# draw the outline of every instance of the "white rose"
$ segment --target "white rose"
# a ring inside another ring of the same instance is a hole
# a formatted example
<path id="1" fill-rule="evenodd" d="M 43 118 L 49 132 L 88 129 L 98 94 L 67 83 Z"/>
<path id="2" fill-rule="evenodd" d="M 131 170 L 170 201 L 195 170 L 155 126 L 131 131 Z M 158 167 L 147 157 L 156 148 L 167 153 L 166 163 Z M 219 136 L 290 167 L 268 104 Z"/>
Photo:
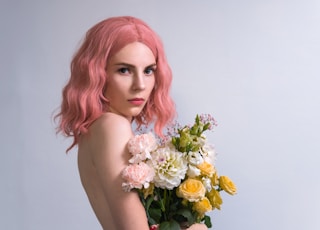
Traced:
<path id="1" fill-rule="evenodd" d="M 205 155 L 205 160 L 213 165 L 214 165 L 216 159 L 216 155 L 214 146 L 210 144 L 206 143 L 202 148 L 203 152 L 204 157 Z"/>
<path id="2" fill-rule="evenodd" d="M 193 178 L 199 176 L 201 174 L 201 170 L 195 166 L 194 166 L 190 164 L 189 165 L 187 173 L 188 177 Z"/>
<path id="3" fill-rule="evenodd" d="M 204 160 L 200 152 L 189 152 L 187 155 L 188 162 L 193 165 L 197 165 L 203 163 Z"/>

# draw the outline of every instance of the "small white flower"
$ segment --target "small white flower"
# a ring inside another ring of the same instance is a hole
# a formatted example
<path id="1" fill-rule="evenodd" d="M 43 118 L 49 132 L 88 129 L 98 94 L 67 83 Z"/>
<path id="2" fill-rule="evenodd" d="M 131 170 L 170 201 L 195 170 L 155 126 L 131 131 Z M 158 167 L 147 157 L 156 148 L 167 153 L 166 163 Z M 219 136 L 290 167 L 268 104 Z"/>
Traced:
<path id="1" fill-rule="evenodd" d="M 212 186 L 210 178 L 204 177 L 202 179 L 203 184 L 207 191 L 208 192 L 210 192 L 212 190 Z"/>
<path id="2" fill-rule="evenodd" d="M 193 165 L 198 165 L 202 163 L 203 163 L 204 160 L 200 152 L 191 152 L 187 153 L 187 158 L 189 163 Z"/>
<path id="3" fill-rule="evenodd" d="M 206 144 L 207 140 L 206 136 L 203 134 L 198 138 L 197 137 L 197 141 L 200 146 L 202 146 Z"/>
<path id="4" fill-rule="evenodd" d="M 189 165 L 187 173 L 187 176 L 191 178 L 193 178 L 199 176 L 201 174 L 201 170 L 197 168 L 197 167 L 190 164 Z"/>
<path id="5" fill-rule="evenodd" d="M 214 165 L 216 159 L 216 155 L 214 146 L 210 144 L 206 143 L 202 148 L 202 152 L 205 158 L 205 160 L 213 165 Z"/>

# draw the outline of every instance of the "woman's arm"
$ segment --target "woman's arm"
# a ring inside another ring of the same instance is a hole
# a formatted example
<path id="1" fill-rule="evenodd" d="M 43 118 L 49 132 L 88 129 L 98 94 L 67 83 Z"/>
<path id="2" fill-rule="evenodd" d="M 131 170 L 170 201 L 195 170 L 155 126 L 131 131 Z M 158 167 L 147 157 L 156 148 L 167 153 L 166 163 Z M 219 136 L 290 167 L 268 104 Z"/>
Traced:
<path id="1" fill-rule="evenodd" d="M 127 142 L 133 135 L 130 122 L 125 117 L 110 113 L 106 113 L 95 122 L 90 128 L 89 138 L 90 148 L 92 150 L 93 162 L 96 168 L 101 185 L 102 185 L 104 194 L 111 211 L 114 224 L 116 229 L 137 230 L 135 229 L 144 230 L 149 229 L 147 219 L 143 205 L 141 203 L 137 193 L 133 192 L 124 192 L 122 189 L 122 184 L 123 180 L 121 176 L 122 169 L 127 166 L 130 155 L 127 149 Z"/>

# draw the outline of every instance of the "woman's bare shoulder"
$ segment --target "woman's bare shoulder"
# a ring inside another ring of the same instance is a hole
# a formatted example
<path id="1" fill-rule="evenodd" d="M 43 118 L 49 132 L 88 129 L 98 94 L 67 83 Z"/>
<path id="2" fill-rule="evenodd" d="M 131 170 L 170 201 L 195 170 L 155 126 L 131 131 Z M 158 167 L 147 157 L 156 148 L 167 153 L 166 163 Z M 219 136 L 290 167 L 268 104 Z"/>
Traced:
<path id="1" fill-rule="evenodd" d="M 132 129 L 131 124 L 125 117 L 112 113 L 104 113 L 90 126 L 89 130 L 89 134 L 95 138 L 99 137 L 105 139 L 103 138 L 108 138 L 114 139 L 112 138 L 122 136 L 124 137 L 128 137 L 132 136 Z"/>
<path id="2" fill-rule="evenodd" d="M 126 145 L 129 140 L 133 135 L 131 124 L 125 117 L 112 113 L 105 113 L 99 117 L 89 128 L 86 139 L 87 143 L 90 147 L 91 151 L 97 152 L 106 152 L 104 151 L 113 152 L 117 152 L 123 150 L 123 146 Z"/>
<path id="3" fill-rule="evenodd" d="M 131 123 L 124 117 L 120 115 L 113 113 L 108 112 L 103 114 L 91 125 L 90 129 L 93 130 L 98 130 L 100 129 L 107 130 L 118 129 L 125 131 L 131 130 Z M 107 128 L 109 129 L 104 129 Z"/>

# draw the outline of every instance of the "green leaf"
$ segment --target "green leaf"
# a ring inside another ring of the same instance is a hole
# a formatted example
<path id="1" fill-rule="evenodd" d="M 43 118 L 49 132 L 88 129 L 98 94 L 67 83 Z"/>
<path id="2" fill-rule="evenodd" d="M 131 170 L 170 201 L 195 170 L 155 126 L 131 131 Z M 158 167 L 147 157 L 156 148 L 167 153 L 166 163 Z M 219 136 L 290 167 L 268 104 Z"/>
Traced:
<path id="1" fill-rule="evenodd" d="M 146 200 L 145 205 L 146 210 L 148 210 L 150 206 L 154 200 L 153 196 L 151 196 Z"/>
<path id="2" fill-rule="evenodd" d="M 172 202 L 170 204 L 169 208 L 171 212 L 175 212 L 179 209 L 178 208 L 181 204 L 181 200 L 180 199 L 176 200 L 173 198 Z"/>
<path id="3" fill-rule="evenodd" d="M 190 224 L 191 224 L 195 222 L 195 219 L 191 211 L 192 210 L 186 209 L 181 209 L 177 211 L 177 214 L 182 216 L 188 220 L 186 221 Z"/>
<path id="4" fill-rule="evenodd" d="M 158 222 L 152 218 L 150 217 L 148 217 L 148 222 L 150 226 L 152 225 L 156 225 L 160 222 Z"/>
<path id="5" fill-rule="evenodd" d="M 180 230 L 180 226 L 179 223 L 173 220 L 169 221 L 167 221 L 160 223 L 159 230 Z"/>
<path id="6" fill-rule="evenodd" d="M 198 114 L 197 113 L 195 120 L 196 124 L 200 125 L 199 124 L 200 122 L 200 118 Z"/>
<path id="7" fill-rule="evenodd" d="M 172 143 L 176 148 L 179 144 L 176 137 L 172 137 Z"/>
<path id="8" fill-rule="evenodd" d="M 160 209 L 156 208 L 150 208 L 148 211 L 148 219 L 151 218 L 156 222 L 154 223 L 158 223 L 162 220 L 161 219 L 162 214 Z"/>
<path id="9" fill-rule="evenodd" d="M 203 218 L 205 225 L 209 228 L 213 227 L 212 226 L 211 220 L 210 216 L 205 215 L 205 217 Z"/>

